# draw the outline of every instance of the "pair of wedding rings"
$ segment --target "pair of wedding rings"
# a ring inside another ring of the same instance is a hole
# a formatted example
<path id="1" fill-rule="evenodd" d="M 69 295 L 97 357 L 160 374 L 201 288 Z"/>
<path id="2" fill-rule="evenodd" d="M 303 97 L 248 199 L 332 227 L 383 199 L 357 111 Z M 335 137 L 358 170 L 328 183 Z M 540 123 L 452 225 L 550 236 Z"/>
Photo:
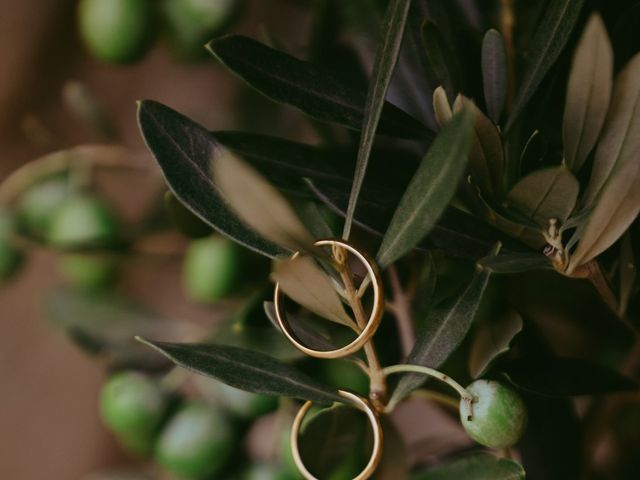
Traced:
<path id="1" fill-rule="evenodd" d="M 314 245 L 318 247 L 330 247 L 343 250 L 354 256 L 365 268 L 373 290 L 373 306 L 367 322 L 354 340 L 342 347 L 332 350 L 318 350 L 309 347 L 300 342 L 287 320 L 284 305 L 284 296 L 281 291 L 280 285 L 276 283 L 274 294 L 275 313 L 278 324 L 283 333 L 294 346 L 306 354 L 313 357 L 327 359 L 343 358 L 360 350 L 374 335 L 381 321 L 384 309 L 384 296 L 382 284 L 376 264 L 366 255 L 350 244 L 340 240 L 328 239 L 316 241 Z M 341 389 L 337 393 L 365 413 L 371 425 L 373 433 L 373 444 L 371 456 L 366 466 L 354 480 L 366 480 L 374 473 L 380 461 L 382 454 L 382 428 L 377 413 L 368 400 L 353 393 Z M 291 442 L 293 457 L 298 468 L 307 480 L 318 480 L 307 469 L 300 455 L 298 444 L 299 433 L 303 419 L 314 403 L 306 401 L 298 412 L 293 423 L 291 435 Z M 296 252 L 291 258 L 297 258 L 301 252 Z"/>

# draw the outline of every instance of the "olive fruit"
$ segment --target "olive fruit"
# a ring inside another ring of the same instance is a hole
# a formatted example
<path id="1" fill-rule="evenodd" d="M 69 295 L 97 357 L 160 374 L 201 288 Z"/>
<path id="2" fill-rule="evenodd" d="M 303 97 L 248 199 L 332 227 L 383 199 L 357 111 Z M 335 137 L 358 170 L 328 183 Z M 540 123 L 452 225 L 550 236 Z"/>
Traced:
<path id="1" fill-rule="evenodd" d="M 88 50 L 97 58 L 106 62 L 119 63 L 129 63 L 141 57 L 146 51 L 149 46 L 152 35 L 152 10 L 149 0 L 80 0 L 78 7 L 78 19 L 80 34 Z"/>
<path id="2" fill-rule="evenodd" d="M 141 373 L 129 371 L 114 374 L 107 381 L 102 389 L 100 398 L 101 416 L 107 427 L 116 434 L 122 443 L 128 450 L 141 455 L 147 455 L 152 453 L 156 437 L 167 412 L 170 402 L 169 396 L 155 380 Z"/>
<path id="3" fill-rule="evenodd" d="M 15 220 L 12 214 L 4 210 L 0 210 L 0 280 L 6 280 L 10 278 L 17 272 L 23 261 L 23 253 L 13 242 L 12 236 L 15 231 Z"/>
<path id="4" fill-rule="evenodd" d="M 226 238 L 214 236 L 201 239 L 193 240 L 188 248 L 184 258 L 183 271 L 183 282 L 187 294 L 192 300 L 203 303 L 213 303 L 229 294 L 235 285 L 238 275 L 239 263 L 239 253 L 236 245 Z"/>
<path id="5" fill-rule="evenodd" d="M 219 383 L 218 388 L 223 406 L 237 417 L 245 419 L 252 419 L 270 412 L 276 409 L 278 404 L 278 397 L 252 393 L 232 387 L 223 383 Z"/>
<path id="6" fill-rule="evenodd" d="M 476 380 L 465 389 L 474 397 L 472 405 L 472 417 L 468 419 L 465 399 L 461 400 L 460 409 L 461 422 L 470 437 L 480 444 L 493 448 L 506 448 L 515 444 L 521 436 L 526 426 L 527 420 L 527 412 L 526 407 L 520 395 L 507 386 L 499 382 L 487 380 Z"/>
<path id="7" fill-rule="evenodd" d="M 118 269 L 116 264 L 113 259 L 102 256 L 92 256 L 80 254 L 66 254 L 61 256 L 58 266 L 62 274 L 71 285 L 85 291 L 100 291 L 110 286 L 117 279 L 118 273 Z"/>
<path id="8" fill-rule="evenodd" d="M 178 54 L 187 59 L 195 59 L 205 54 L 204 44 L 213 38 L 220 35 L 232 22 L 236 18 L 241 6 L 241 0 L 162 0 L 161 9 L 168 38 L 171 45 Z"/>
<path id="9" fill-rule="evenodd" d="M 28 233 L 41 237 L 46 236 L 52 216 L 69 194 L 68 182 L 66 178 L 60 177 L 52 177 L 37 183 L 27 188 L 20 198 L 18 208 L 21 224 Z"/>
<path id="10" fill-rule="evenodd" d="M 185 478 L 196 479 L 212 476 L 222 468 L 230 457 L 233 451 L 233 431 L 229 420 L 218 410 L 199 402 L 192 402 L 185 405 L 170 419 L 158 438 L 155 451 L 155 457 L 159 464 L 168 471 Z"/>

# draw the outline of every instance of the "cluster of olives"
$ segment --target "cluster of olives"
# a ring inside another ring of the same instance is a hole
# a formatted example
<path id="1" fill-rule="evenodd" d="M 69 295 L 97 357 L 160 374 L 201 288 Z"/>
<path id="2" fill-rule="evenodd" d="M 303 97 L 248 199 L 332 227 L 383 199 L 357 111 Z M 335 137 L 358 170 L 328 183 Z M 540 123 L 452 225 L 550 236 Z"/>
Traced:
<path id="1" fill-rule="evenodd" d="M 80 0 L 78 7 L 78 21 L 81 38 L 92 55 L 102 61 L 121 64 L 133 62 L 143 57 L 152 45 L 155 34 L 158 30 L 166 37 L 170 45 L 182 58 L 191 59 L 202 56 L 206 42 L 225 31 L 237 16 L 241 8 L 241 0 Z"/>
<path id="2" fill-rule="evenodd" d="M 219 478 L 221 471 L 233 478 L 250 479 L 296 479 L 280 465 L 255 465 L 236 473 L 234 461 L 244 431 L 249 423 L 277 408 L 278 398 L 245 392 L 222 384 L 216 384 L 217 398 L 206 402 L 200 399 L 184 398 L 164 388 L 161 383 L 149 375 L 134 371 L 121 371 L 110 376 L 103 387 L 100 400 L 100 410 L 104 423 L 114 434 L 125 449 L 138 456 L 152 458 L 165 470 L 185 479 Z"/>

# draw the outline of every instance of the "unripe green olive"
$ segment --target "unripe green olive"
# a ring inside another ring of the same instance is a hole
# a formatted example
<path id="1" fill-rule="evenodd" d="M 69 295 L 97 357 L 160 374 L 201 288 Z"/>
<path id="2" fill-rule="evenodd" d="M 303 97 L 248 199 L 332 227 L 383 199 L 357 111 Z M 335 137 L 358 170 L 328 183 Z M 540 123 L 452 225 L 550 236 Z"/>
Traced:
<path id="1" fill-rule="evenodd" d="M 29 233 L 44 238 L 47 234 L 52 217 L 54 213 L 69 195 L 68 181 L 65 178 L 57 177 L 46 179 L 31 186 L 21 195 L 18 208 L 21 224 Z"/>
<path id="2" fill-rule="evenodd" d="M 187 295 L 194 301 L 205 303 L 213 303 L 229 294 L 235 285 L 237 279 L 240 262 L 238 249 L 234 243 L 227 239 L 219 236 L 213 236 L 202 239 L 193 240 L 186 252 L 183 267 L 183 282 Z"/>
<path id="3" fill-rule="evenodd" d="M 525 404 L 519 394 L 507 386 L 497 381 L 485 380 L 476 380 L 465 389 L 474 397 L 472 405 L 472 416 L 470 420 L 467 415 L 468 411 L 463 398 L 460 405 L 460 416 L 462 424 L 469 435 L 477 442 L 490 448 L 506 448 L 515 444 L 523 434 L 527 421 L 527 412 Z"/>
<path id="4" fill-rule="evenodd" d="M 89 247 L 103 247 L 113 245 L 117 239 L 119 231 L 119 227 L 115 217 L 104 203 L 98 198 L 88 194 L 76 194 L 69 197 L 56 209 L 51 220 L 47 237 L 48 241 L 54 246 L 66 248 Z"/>
<path id="5" fill-rule="evenodd" d="M 152 10 L 149 0 L 81 0 L 78 6 L 78 19 L 80 34 L 88 50 L 98 59 L 108 62 L 119 63 L 128 63 L 140 58 L 149 48 L 152 31 Z"/>
<path id="6" fill-rule="evenodd" d="M 156 437 L 169 406 L 169 396 L 156 381 L 145 375 L 137 372 L 128 371 L 115 374 L 108 379 L 101 392 L 100 403 L 102 418 L 107 427 L 116 434 L 125 447 L 135 453 L 145 455 L 152 453 Z"/>
<path id="7" fill-rule="evenodd" d="M 182 407 L 169 421 L 158 438 L 155 451 L 155 458 L 162 467 L 171 472 L 185 478 L 196 479 L 212 476 L 224 466 L 233 451 L 234 432 L 228 419 L 220 411 L 201 403 L 193 402 Z"/>
<path id="8" fill-rule="evenodd" d="M 208 41 L 221 34 L 237 16 L 242 4 L 242 0 L 162 0 L 161 9 L 169 41 L 178 54 L 187 59 L 194 59 L 206 54 L 204 46 Z"/>
<path id="9" fill-rule="evenodd" d="M 24 258 L 22 251 L 14 244 L 12 237 L 16 228 L 14 216 L 9 212 L 0 209 L 0 280 L 8 280 L 19 270 Z"/>
<path id="10" fill-rule="evenodd" d="M 114 259 L 103 256 L 93 256 L 81 254 L 66 254 L 59 257 L 58 266 L 65 279 L 73 286 L 79 289 L 87 291 L 101 291 L 113 284 L 118 276 L 118 268 Z"/>
<path id="11" fill-rule="evenodd" d="M 237 417 L 244 419 L 252 419 L 263 415 L 276 409 L 278 405 L 278 398 L 274 396 L 265 395 L 248 392 L 230 386 L 223 383 L 218 383 L 219 391 L 223 405 L 228 410 Z"/>

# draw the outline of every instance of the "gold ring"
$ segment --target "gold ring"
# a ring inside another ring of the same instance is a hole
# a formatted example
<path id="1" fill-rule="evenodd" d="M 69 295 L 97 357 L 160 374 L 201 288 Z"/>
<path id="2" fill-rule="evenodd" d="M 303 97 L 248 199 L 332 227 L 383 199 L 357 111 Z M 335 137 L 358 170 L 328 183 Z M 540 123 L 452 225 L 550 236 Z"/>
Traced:
<path id="1" fill-rule="evenodd" d="M 345 249 L 357 257 L 359 261 L 363 263 L 371 280 L 373 291 L 373 308 L 365 327 L 353 341 L 343 347 L 333 350 L 318 350 L 312 349 L 300 343 L 286 321 L 283 302 L 284 297 L 281 293 L 279 283 L 276 283 L 274 291 L 274 302 L 276 318 L 280 329 L 292 344 L 307 355 L 318 358 L 342 358 L 358 351 L 368 342 L 375 333 L 381 321 L 384 309 L 384 296 L 382 290 L 382 284 L 376 264 L 364 254 L 350 244 L 340 240 L 327 239 L 314 242 L 314 246 L 338 246 Z M 296 258 L 301 252 L 296 252 L 291 258 Z"/>
<path id="2" fill-rule="evenodd" d="M 382 454 L 382 448 L 383 434 L 381 425 L 377 414 L 366 399 L 347 391 L 342 390 L 338 390 L 339 395 L 349 400 L 362 410 L 367 416 L 370 422 L 373 432 L 373 446 L 371 456 L 366 466 L 353 480 L 366 480 L 374 473 L 379 464 Z M 309 472 L 304 464 L 300 455 L 298 443 L 298 435 L 303 420 L 306 414 L 313 404 L 311 401 L 306 401 L 299 410 L 292 425 L 291 435 L 290 439 L 293 457 L 297 467 L 302 475 L 308 480 L 319 480 Z"/>

